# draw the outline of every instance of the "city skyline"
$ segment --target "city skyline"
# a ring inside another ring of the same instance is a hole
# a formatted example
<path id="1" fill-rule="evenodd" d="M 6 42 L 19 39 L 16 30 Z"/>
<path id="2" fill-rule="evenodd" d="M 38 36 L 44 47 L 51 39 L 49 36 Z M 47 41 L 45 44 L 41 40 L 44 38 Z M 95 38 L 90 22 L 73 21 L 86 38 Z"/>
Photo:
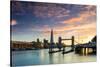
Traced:
<path id="1" fill-rule="evenodd" d="M 32 2 L 16 1 L 12 1 L 11 4 L 11 24 L 12 40 L 23 41 L 36 41 L 37 38 L 39 38 L 42 42 L 44 38 L 50 41 L 50 32 L 52 28 L 54 32 L 54 42 L 58 42 L 58 37 L 61 36 L 63 38 L 71 38 L 71 36 L 75 36 L 76 40 L 85 43 L 91 40 L 96 34 L 96 6 L 92 5 L 84 5 L 68 4 L 58 4 L 52 3 Z"/>

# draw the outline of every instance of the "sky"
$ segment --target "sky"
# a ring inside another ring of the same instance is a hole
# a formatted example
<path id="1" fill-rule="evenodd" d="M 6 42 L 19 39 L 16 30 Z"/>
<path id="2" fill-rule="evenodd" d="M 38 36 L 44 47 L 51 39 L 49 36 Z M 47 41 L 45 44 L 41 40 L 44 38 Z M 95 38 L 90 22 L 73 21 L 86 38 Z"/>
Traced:
<path id="1" fill-rule="evenodd" d="M 52 28 L 54 32 L 54 42 L 58 42 L 58 38 L 59 36 L 63 38 L 72 38 L 70 37 L 75 36 L 75 41 L 79 43 L 86 43 L 90 41 L 96 34 L 96 6 L 94 5 L 87 5 L 71 4 L 63 4 L 51 3 L 35 2 L 16 1 L 11 1 L 11 7 L 10 24 L 11 28 L 12 40 L 17 41 L 36 41 L 37 38 L 39 38 L 42 42 L 44 38 L 50 41 L 50 32 Z M 70 42 L 67 41 L 63 43 L 66 43 L 68 46 Z"/>

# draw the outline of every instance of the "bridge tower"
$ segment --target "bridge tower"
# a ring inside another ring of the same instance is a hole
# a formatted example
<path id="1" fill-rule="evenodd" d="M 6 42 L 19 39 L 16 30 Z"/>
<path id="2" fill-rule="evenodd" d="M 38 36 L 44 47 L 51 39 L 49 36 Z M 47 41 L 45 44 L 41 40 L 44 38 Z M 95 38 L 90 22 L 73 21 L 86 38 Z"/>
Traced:
<path id="1" fill-rule="evenodd" d="M 62 45 L 61 40 L 62 40 L 60 36 L 58 39 L 58 45 L 59 51 L 61 51 Z"/>
<path id="2" fill-rule="evenodd" d="M 72 36 L 72 45 L 71 46 L 73 52 L 74 50 L 74 36 Z"/>

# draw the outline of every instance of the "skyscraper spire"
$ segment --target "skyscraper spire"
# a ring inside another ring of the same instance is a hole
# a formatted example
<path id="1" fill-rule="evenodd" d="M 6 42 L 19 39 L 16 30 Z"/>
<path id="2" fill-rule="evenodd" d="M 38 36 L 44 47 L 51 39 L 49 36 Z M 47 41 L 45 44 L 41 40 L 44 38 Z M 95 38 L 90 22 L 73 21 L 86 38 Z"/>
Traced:
<path id="1" fill-rule="evenodd" d="M 51 29 L 51 35 L 50 44 L 52 45 L 54 43 L 53 38 L 53 29 Z"/>
<path id="2" fill-rule="evenodd" d="M 52 49 L 54 45 L 53 36 L 53 29 L 51 29 L 51 33 L 50 40 L 49 52 L 52 52 Z"/>

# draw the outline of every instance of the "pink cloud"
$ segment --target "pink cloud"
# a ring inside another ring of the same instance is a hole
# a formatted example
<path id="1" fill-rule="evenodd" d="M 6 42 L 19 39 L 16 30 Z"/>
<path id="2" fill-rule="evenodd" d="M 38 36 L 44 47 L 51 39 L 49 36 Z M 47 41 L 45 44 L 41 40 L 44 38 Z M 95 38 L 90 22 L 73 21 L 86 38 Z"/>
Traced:
<path id="1" fill-rule="evenodd" d="M 17 21 L 15 20 L 11 20 L 10 25 L 14 26 L 15 25 L 17 24 Z"/>
<path id="2" fill-rule="evenodd" d="M 88 19 L 89 18 L 95 16 L 95 13 L 93 12 L 85 12 L 80 14 L 78 15 L 80 16 L 72 18 L 64 21 L 60 23 L 69 24 L 75 24 L 76 22 L 83 23 L 85 20 L 85 23 Z"/>
<path id="3" fill-rule="evenodd" d="M 67 24 L 75 24 L 76 22 L 80 23 L 84 23 L 88 21 L 92 22 L 91 21 L 90 17 L 91 18 L 95 18 L 91 20 L 94 21 L 96 21 L 96 7 L 94 6 L 87 6 L 82 9 L 85 9 L 85 12 L 84 10 L 79 13 L 77 17 L 75 17 L 65 20 L 62 22 L 60 23 Z"/>

